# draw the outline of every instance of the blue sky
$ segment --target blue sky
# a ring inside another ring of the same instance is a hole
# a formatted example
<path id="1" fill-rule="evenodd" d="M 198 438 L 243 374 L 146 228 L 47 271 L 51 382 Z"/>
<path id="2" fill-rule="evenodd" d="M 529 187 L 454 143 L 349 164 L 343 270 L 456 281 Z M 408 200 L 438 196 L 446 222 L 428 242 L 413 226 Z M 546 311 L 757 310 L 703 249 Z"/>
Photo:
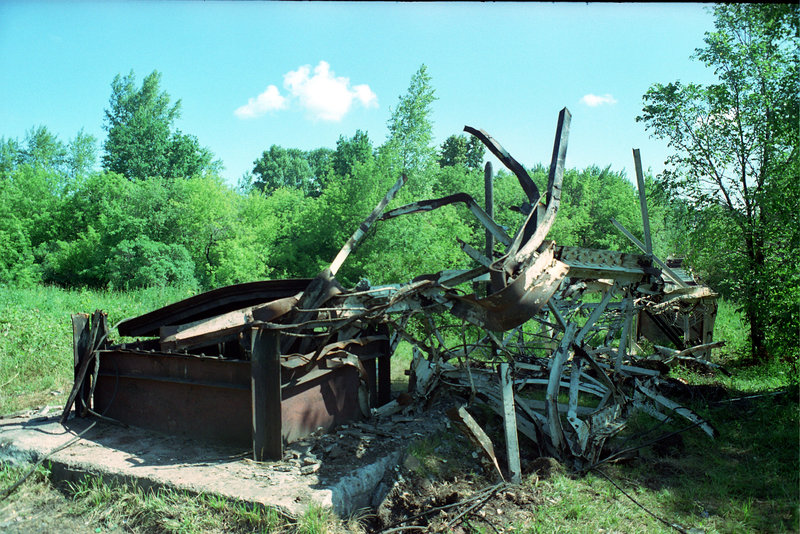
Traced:
<path id="1" fill-rule="evenodd" d="M 651 139 L 635 118 L 642 110 L 642 96 L 652 83 L 675 81 L 709 83 L 714 74 L 690 57 L 714 23 L 707 4 L 486 3 L 146 2 L 28 2 L 0 0 L 0 136 L 22 139 L 29 128 L 44 124 L 66 142 L 82 128 L 104 142 L 103 120 L 113 76 L 134 71 L 138 80 L 155 69 L 162 73 L 162 88 L 182 103 L 182 114 L 175 127 L 196 137 L 225 163 L 224 177 L 233 184 L 271 144 L 303 149 L 334 146 L 339 136 L 351 137 L 357 129 L 366 130 L 376 147 L 386 140 L 389 115 L 420 65 L 426 63 L 438 99 L 433 106 L 434 135 L 437 145 L 467 125 L 485 129 L 525 166 L 549 162 L 558 110 L 568 106 L 573 116 L 566 166 L 580 168 L 593 164 L 633 173 L 632 148 L 640 148 L 644 167 L 660 173 L 669 150 L 664 142 Z"/>

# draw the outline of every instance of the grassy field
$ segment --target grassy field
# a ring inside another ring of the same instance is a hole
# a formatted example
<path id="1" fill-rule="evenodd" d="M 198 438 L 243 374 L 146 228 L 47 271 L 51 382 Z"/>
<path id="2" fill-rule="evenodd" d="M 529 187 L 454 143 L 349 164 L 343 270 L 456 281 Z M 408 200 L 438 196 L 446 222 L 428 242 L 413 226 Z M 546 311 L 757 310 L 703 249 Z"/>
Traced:
<path id="1" fill-rule="evenodd" d="M 698 431 L 688 431 L 667 445 L 642 448 L 635 458 L 625 463 L 609 464 L 580 478 L 559 471 L 548 477 L 528 473 L 521 486 L 539 497 L 525 521 L 506 524 L 508 532 L 670 532 L 674 530 L 631 501 L 623 491 L 656 516 L 694 532 L 797 532 L 800 497 L 798 378 L 797 362 L 787 362 L 777 358 L 768 364 L 753 366 L 742 358 L 747 342 L 741 319 L 730 304 L 722 302 L 715 337 L 728 340 L 728 345 L 714 354 L 713 360 L 726 366 L 733 376 L 699 374 L 689 369 L 676 369 L 673 375 L 700 387 L 680 400 L 708 418 L 721 433 L 714 441 Z M 361 530 L 359 519 L 339 520 L 325 510 L 311 509 L 305 517 L 288 519 L 267 508 L 255 508 L 209 496 L 194 496 L 172 491 L 145 492 L 131 486 L 111 487 L 90 478 L 76 486 L 54 488 L 43 468 L 7 500 L 0 500 L 0 528 L 11 514 L 56 517 L 65 530 L 107 532 L 340 532 Z M 77 291 L 41 287 L 23 290 L 0 288 L 0 415 L 38 406 L 63 404 L 72 382 L 70 313 L 107 310 L 111 324 L 189 295 L 180 289 L 149 290 L 126 293 Z M 23 473 L 20 467 L 1 466 L 0 492 Z M 433 465 L 448 458 L 417 444 Z M 710 400 L 694 391 L 722 391 L 724 396 Z M 404 378 L 400 366 L 393 370 L 393 381 L 398 387 Z M 403 346 L 397 363 L 409 361 L 410 349 Z M 653 423 L 644 420 L 633 423 L 632 432 Z M 474 532 L 489 532 L 481 526 Z"/>

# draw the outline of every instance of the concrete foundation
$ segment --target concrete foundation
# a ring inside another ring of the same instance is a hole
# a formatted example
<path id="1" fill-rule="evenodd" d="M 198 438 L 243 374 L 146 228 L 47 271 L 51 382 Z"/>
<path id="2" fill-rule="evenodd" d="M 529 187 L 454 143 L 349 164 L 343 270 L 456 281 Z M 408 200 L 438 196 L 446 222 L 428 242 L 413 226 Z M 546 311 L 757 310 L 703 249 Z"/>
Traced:
<path id="1" fill-rule="evenodd" d="M 281 462 L 253 462 L 251 451 L 158 433 L 133 427 L 126 428 L 102 422 L 93 423 L 88 419 L 70 418 L 64 427 L 58 423 L 59 408 L 53 408 L 52 412 L 0 418 L 0 462 L 16 462 L 35 461 L 80 435 L 74 443 L 48 457 L 54 481 L 76 481 L 87 475 L 102 477 L 105 481 L 134 483 L 143 488 L 167 487 L 197 493 L 217 494 L 229 498 L 276 507 L 292 515 L 301 514 L 311 502 L 331 508 L 342 516 L 383 501 L 387 484 L 382 483 L 388 472 L 402 461 L 411 436 L 420 436 L 438 426 L 429 413 L 418 418 L 397 416 L 378 425 L 369 422 L 338 427 L 332 434 L 311 437 L 288 446 Z"/>

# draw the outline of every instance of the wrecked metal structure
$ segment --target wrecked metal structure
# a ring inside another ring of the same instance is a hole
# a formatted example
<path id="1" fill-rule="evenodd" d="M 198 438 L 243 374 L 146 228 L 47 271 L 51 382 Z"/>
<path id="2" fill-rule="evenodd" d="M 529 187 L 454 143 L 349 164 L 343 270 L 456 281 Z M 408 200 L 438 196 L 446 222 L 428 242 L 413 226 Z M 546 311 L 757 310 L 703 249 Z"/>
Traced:
<path id="1" fill-rule="evenodd" d="M 405 180 L 402 176 L 344 246 L 330 266 L 313 279 L 254 282 L 213 290 L 118 324 L 119 335 L 148 338 L 127 344 L 109 344 L 105 314 L 73 315 L 75 384 L 62 417 L 65 421 L 73 402 L 79 415 L 90 413 L 166 432 L 231 441 L 253 447 L 255 459 L 280 459 L 285 443 L 354 418 L 381 417 L 424 404 L 442 387 L 462 393 L 470 404 L 454 407 L 449 415 L 501 472 L 491 441 L 466 409 L 481 401 L 503 417 L 510 478 L 520 477 L 519 442 L 583 471 L 608 457 L 603 445 L 621 431 L 633 410 L 643 410 L 660 420 L 682 417 L 712 436 L 715 429 L 696 414 L 664 396 L 658 386 L 670 364 L 690 360 L 706 366 L 712 330 L 701 325 L 700 337 L 683 334 L 677 350 L 659 346 L 655 355 L 633 351 L 636 335 L 648 329 L 638 317 L 663 318 L 668 310 L 712 296 L 685 287 L 686 283 L 651 252 L 638 151 L 634 151 L 642 201 L 645 241 L 639 254 L 561 246 L 546 238 L 559 208 L 570 121 L 566 107 L 559 115 L 546 192 L 540 192 L 524 168 L 486 132 L 465 126 L 516 176 L 527 200 L 519 208 L 526 219 L 512 236 L 492 219 L 491 168 L 487 163 L 487 208 L 463 192 L 384 211 Z M 465 205 L 486 229 L 487 245 L 483 253 L 459 240 L 460 248 L 475 262 L 473 269 L 424 274 L 407 283 L 371 287 L 365 280 L 349 290 L 335 280 L 338 269 L 376 221 L 432 210 L 454 203 Z M 408 396 L 391 400 L 390 359 L 401 340 L 413 346 Z"/>

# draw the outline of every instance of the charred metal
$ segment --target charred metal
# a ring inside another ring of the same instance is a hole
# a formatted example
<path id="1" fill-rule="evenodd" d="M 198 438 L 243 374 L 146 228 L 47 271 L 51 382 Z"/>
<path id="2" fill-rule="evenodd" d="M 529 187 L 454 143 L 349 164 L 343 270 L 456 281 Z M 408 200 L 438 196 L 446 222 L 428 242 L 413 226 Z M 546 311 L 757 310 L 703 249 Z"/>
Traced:
<path id="1" fill-rule="evenodd" d="M 515 209 L 527 217 L 512 237 L 492 217 L 490 167 L 487 173 L 487 207 L 463 193 L 384 210 L 406 180 L 402 176 L 343 247 L 330 266 L 312 279 L 253 282 L 212 290 L 118 324 L 118 335 L 147 339 L 112 345 L 104 313 L 73 315 L 75 383 L 63 415 L 65 421 L 73 404 L 78 416 L 95 415 L 155 430 L 248 445 L 257 460 L 281 458 L 284 445 L 318 430 L 360 418 L 381 418 L 396 412 L 420 409 L 441 388 L 458 393 L 466 402 L 453 407 L 449 414 L 503 478 L 491 441 L 466 410 L 476 403 L 484 403 L 504 419 L 509 477 L 518 480 L 520 447 L 532 447 L 581 471 L 608 459 L 606 443 L 621 432 L 632 413 L 641 409 L 661 421 L 682 418 L 713 437 L 712 424 L 660 393 L 660 385 L 671 365 L 688 363 L 714 368 L 708 357 L 713 346 L 715 295 L 679 268 L 653 256 L 643 195 L 644 243 L 613 221 L 644 253 L 638 254 L 564 246 L 546 238 L 558 213 L 571 115 L 566 108 L 559 113 L 547 187 L 542 195 L 522 165 L 485 131 L 465 126 L 516 176 L 527 200 Z M 348 290 L 336 280 L 337 271 L 375 223 L 453 204 L 464 204 L 486 230 L 487 248 L 482 252 L 459 240 L 460 247 L 475 264 L 473 269 L 422 274 L 409 283 L 373 286 L 365 281 Z M 389 361 L 401 341 L 413 345 L 408 395 L 392 401 Z M 643 337 L 654 343 L 672 342 L 676 349 L 655 345 L 655 353 L 647 354 L 637 342 Z M 638 151 L 634 151 L 640 192 L 643 188 Z M 424 336 L 409 326 L 413 321 L 424 326 Z M 459 337 L 447 330 L 458 324 Z"/>

